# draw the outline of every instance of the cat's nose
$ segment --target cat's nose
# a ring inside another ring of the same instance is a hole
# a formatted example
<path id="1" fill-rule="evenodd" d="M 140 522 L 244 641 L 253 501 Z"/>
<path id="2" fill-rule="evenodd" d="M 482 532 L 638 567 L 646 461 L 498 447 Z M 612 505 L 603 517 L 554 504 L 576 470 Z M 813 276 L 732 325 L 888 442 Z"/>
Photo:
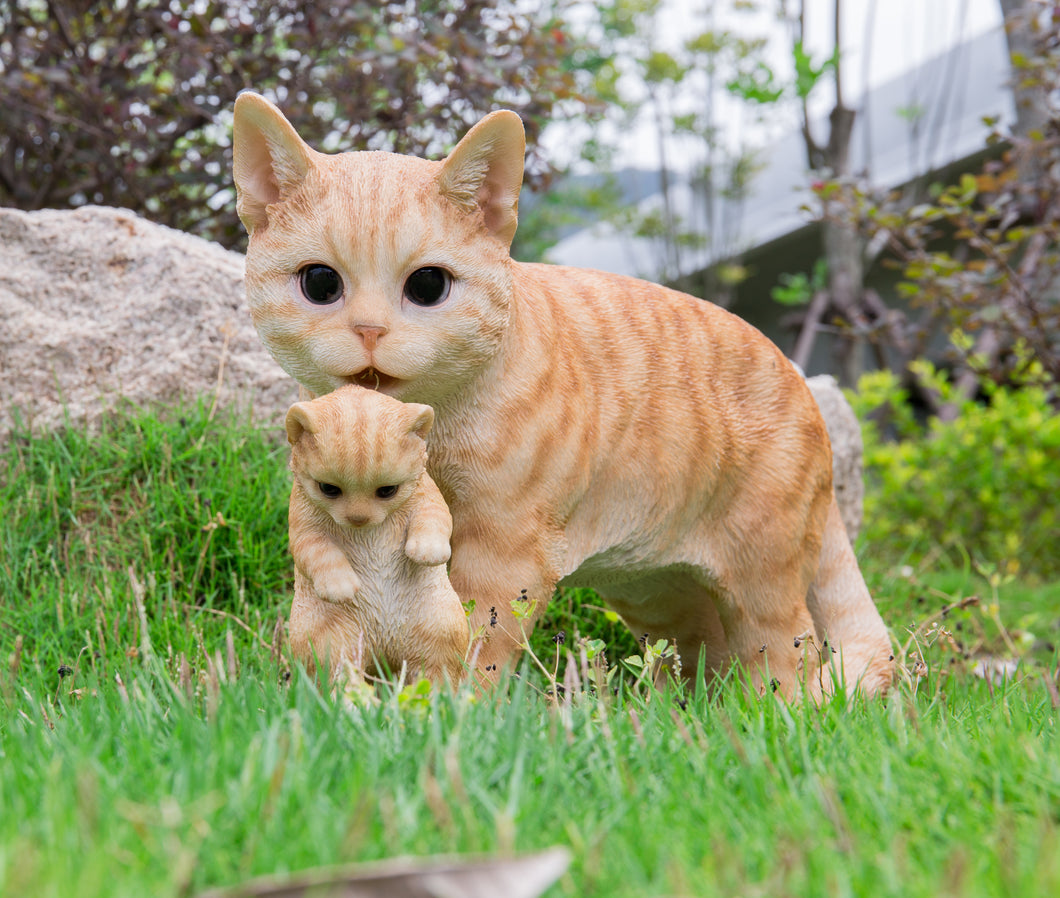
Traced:
<path id="1" fill-rule="evenodd" d="M 349 515 L 345 518 L 348 524 L 353 527 L 362 527 L 370 523 L 371 517 L 359 515 Z"/>
<path id="2" fill-rule="evenodd" d="M 373 352 L 376 348 L 379 339 L 387 333 L 388 329 L 382 326 L 356 325 L 352 328 L 363 340 L 365 347 L 368 352 Z"/>

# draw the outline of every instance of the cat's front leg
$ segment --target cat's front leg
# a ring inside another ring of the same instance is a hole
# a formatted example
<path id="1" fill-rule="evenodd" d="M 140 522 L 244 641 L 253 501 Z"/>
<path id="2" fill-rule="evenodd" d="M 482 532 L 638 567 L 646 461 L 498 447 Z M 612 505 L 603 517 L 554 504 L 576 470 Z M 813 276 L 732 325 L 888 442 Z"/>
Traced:
<path id="1" fill-rule="evenodd" d="M 551 556 L 539 535 L 534 535 L 525 541 L 512 532 L 497 531 L 492 528 L 465 525 L 454 532 L 450 581 L 464 605 L 475 603 L 469 619 L 473 641 L 467 658 L 476 683 L 483 685 L 494 684 L 506 668 L 510 669 L 525 647 L 536 622 L 544 612 L 555 591 L 559 576 L 545 560 Z"/>
<path id="2" fill-rule="evenodd" d="M 314 593 L 322 600 L 335 603 L 351 602 L 355 600 L 361 588 L 360 580 L 340 546 L 336 544 L 325 530 L 309 505 L 297 495 L 297 485 L 292 495 L 289 513 L 289 536 L 290 550 L 296 569 L 311 587 Z"/>
<path id="3" fill-rule="evenodd" d="M 326 544 L 335 549 L 334 553 L 324 546 L 319 547 L 322 551 L 307 565 L 303 560 L 302 564 L 295 558 L 296 567 L 310 584 L 313 591 L 321 600 L 334 603 L 347 603 L 355 601 L 361 589 L 361 581 L 342 553 L 332 544 Z"/>
<path id="4" fill-rule="evenodd" d="M 435 483 L 425 472 L 418 487 L 417 502 L 409 521 L 405 544 L 405 553 L 411 561 L 424 565 L 438 565 L 447 562 L 451 555 L 452 518 L 449 509 Z"/>

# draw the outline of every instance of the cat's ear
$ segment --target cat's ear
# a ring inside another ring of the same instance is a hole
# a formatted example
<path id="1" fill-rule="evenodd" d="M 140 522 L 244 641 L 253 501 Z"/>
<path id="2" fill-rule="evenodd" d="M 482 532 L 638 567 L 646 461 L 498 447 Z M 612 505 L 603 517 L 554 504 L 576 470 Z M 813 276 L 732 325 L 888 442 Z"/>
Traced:
<path id="1" fill-rule="evenodd" d="M 435 414 L 432 407 L 420 404 L 408 403 L 405 408 L 408 424 L 408 432 L 425 439 L 432 427 L 435 419 Z"/>
<path id="2" fill-rule="evenodd" d="M 285 420 L 285 427 L 289 443 L 294 446 L 305 432 L 314 433 L 316 429 L 313 417 L 313 411 L 309 402 L 299 402 L 291 406 L 287 413 Z"/>
<path id="3" fill-rule="evenodd" d="M 518 199 L 523 177 L 525 146 L 525 133 L 519 116 L 511 111 L 496 111 L 478 122 L 458 144 L 444 162 L 438 180 L 441 194 L 469 213 L 482 209 L 486 229 L 509 246 L 517 228 Z"/>
<path id="4" fill-rule="evenodd" d="M 234 109 L 233 142 L 233 177 L 237 192 L 237 213 L 250 234 L 267 223 L 267 207 L 287 197 L 301 184 L 312 165 L 313 150 L 308 147 L 276 106 L 259 94 L 247 91 L 237 97 Z"/>

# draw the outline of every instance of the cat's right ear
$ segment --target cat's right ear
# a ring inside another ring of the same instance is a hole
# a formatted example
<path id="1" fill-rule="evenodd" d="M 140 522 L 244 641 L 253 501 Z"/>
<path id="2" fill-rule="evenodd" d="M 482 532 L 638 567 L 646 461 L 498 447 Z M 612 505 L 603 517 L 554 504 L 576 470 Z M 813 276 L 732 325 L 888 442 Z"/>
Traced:
<path id="1" fill-rule="evenodd" d="M 250 234 L 267 224 L 267 207 L 290 195 L 302 182 L 312 165 L 313 150 L 308 147 L 276 106 L 259 94 L 247 90 L 237 97 L 234 109 L 233 142 L 233 177 L 237 193 L 237 213 Z"/>
<path id="2" fill-rule="evenodd" d="M 426 438 L 434 423 L 435 413 L 432 407 L 425 405 L 413 403 L 406 403 L 405 410 L 410 434 L 415 434 L 422 439 Z"/>
<path id="3" fill-rule="evenodd" d="M 299 402 L 291 406 L 285 418 L 285 427 L 289 443 L 294 446 L 305 432 L 314 433 L 315 427 L 311 408 L 307 402 Z"/>

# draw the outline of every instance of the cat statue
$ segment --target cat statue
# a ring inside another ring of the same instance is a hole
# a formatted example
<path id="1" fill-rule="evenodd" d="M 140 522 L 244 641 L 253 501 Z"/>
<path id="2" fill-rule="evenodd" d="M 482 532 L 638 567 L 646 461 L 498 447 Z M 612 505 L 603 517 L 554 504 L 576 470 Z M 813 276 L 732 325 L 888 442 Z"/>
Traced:
<path id="1" fill-rule="evenodd" d="M 290 550 L 295 562 L 295 591 L 289 626 L 291 652 L 312 671 L 318 658 L 335 677 L 347 671 L 357 674 L 424 674 L 436 682 L 460 680 L 469 639 L 468 619 L 446 573 L 453 523 L 443 497 L 426 470 L 426 436 L 435 418 L 431 407 L 403 402 L 360 386 L 346 386 L 313 400 L 293 404 L 286 417 L 293 481 L 289 517 Z"/>
<path id="2" fill-rule="evenodd" d="M 463 602 L 474 602 L 471 631 L 484 634 L 472 653 L 476 676 L 491 681 L 517 656 L 527 626 L 543 613 L 557 586 L 592 586 L 636 634 L 675 643 L 686 675 L 694 677 L 701 656 L 710 672 L 725 673 L 735 661 L 753 687 L 792 697 L 829 693 L 840 685 L 874 695 L 890 685 L 894 671 L 889 636 L 863 580 L 833 497 L 831 449 L 820 413 L 803 379 L 778 348 L 756 329 L 710 302 L 636 279 L 569 267 L 518 263 L 510 257 L 524 164 L 524 132 L 517 114 L 500 110 L 480 120 L 441 163 L 377 151 L 324 155 L 308 147 L 278 109 L 259 94 L 243 92 L 234 106 L 234 172 L 239 216 L 250 234 L 245 283 L 253 321 L 268 351 L 313 396 L 353 384 L 435 408 L 428 466 L 453 515 L 451 582 Z"/>

